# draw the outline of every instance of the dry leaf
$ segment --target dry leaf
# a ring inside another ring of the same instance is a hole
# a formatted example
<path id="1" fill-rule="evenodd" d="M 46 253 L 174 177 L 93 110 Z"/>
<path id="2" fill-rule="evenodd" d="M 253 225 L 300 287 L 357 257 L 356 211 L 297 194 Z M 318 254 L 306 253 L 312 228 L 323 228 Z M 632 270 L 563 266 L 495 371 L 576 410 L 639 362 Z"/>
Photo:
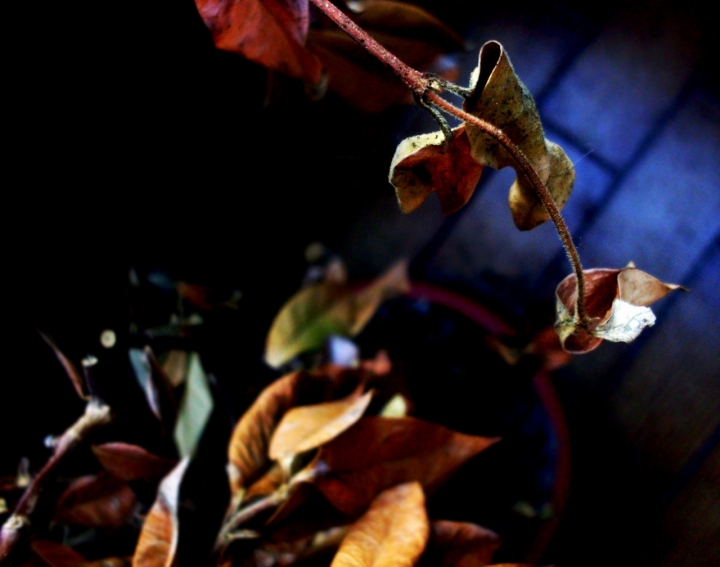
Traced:
<path id="1" fill-rule="evenodd" d="M 231 490 L 234 495 L 241 487 L 247 487 L 265 473 L 269 465 L 268 451 L 273 433 L 285 413 L 296 405 L 303 405 L 336 399 L 347 395 L 370 378 L 370 374 L 362 369 L 350 369 L 331 365 L 327 365 L 313 371 L 300 371 L 285 376 L 277 380 L 265 389 L 238 422 L 231 437 L 228 453 Z"/>
<path id="2" fill-rule="evenodd" d="M 408 3 L 384 0 L 347 3 L 351 9 L 350 17 L 383 46 L 411 67 L 436 74 L 449 81 L 457 79 L 457 66 L 441 59 L 441 54 L 461 50 L 464 45 L 462 39 L 439 20 L 422 8 Z M 326 27 L 311 29 L 308 35 L 307 48 L 320 58 L 328 74 L 328 88 L 340 96 L 353 106 L 367 112 L 380 112 L 396 104 L 409 104 L 414 101 L 409 89 L 391 72 L 352 39 L 331 23 Z"/>
<path id="3" fill-rule="evenodd" d="M 309 24 L 309 11 L 308 0 L 196 0 L 196 6 L 206 26 L 211 30 L 217 48 L 237 53 L 248 59 L 275 71 L 297 78 L 313 85 L 320 83 L 322 75 L 320 60 L 304 48 Z"/>
<path id="4" fill-rule="evenodd" d="M 50 346 L 58 360 L 63 367 L 71 381 L 71 382 L 79 397 L 84 400 L 88 400 L 90 397 L 86 387 L 85 379 L 79 371 L 74 363 L 64 355 L 50 337 L 43 333 L 39 332 L 44 341 Z"/>
<path id="5" fill-rule="evenodd" d="M 138 446 L 119 442 L 92 446 L 92 451 L 104 469 L 121 479 L 127 481 L 141 480 L 151 482 L 158 480 L 164 477 L 177 463 L 171 460 L 157 456 Z"/>
<path id="6" fill-rule="evenodd" d="M 550 192 L 559 209 L 563 208 L 571 193 L 575 176 L 574 167 L 562 148 L 544 138 L 543 128 L 532 96 L 517 76 L 502 45 L 494 41 L 489 41 L 481 48 L 478 67 L 473 72 L 470 83 L 471 94 L 466 100 L 463 106 L 465 110 L 499 128 L 521 149 Z M 520 174 L 510 190 L 509 202 L 515 224 L 522 230 L 529 230 L 549 219 L 549 215 L 524 176 Z M 467 131 L 473 157 L 480 163 L 498 169 L 507 166 L 516 167 L 515 162 L 498 142 L 477 128 L 467 124 Z"/>
<path id="7" fill-rule="evenodd" d="M 130 561 L 126 559 L 117 557 L 106 558 L 99 560 L 90 561 L 66 545 L 47 540 L 35 540 L 31 545 L 32 552 L 42 560 L 43 564 L 52 567 L 125 567 L 130 565 Z"/>
<path id="8" fill-rule="evenodd" d="M 675 284 L 666 284 L 633 266 L 621 269 L 591 269 L 585 271 L 586 307 L 590 322 L 589 328 L 583 328 L 575 316 L 575 305 L 577 294 L 576 275 L 572 274 L 565 278 L 556 288 L 556 305 L 557 315 L 555 328 L 560 338 L 563 348 L 569 352 L 581 354 L 593 350 L 604 340 L 616 342 L 632 342 L 645 327 L 654 325 L 655 316 L 648 306 L 675 290 L 685 288 Z"/>
<path id="9" fill-rule="evenodd" d="M 427 544 L 429 529 L 427 513 L 425 509 L 425 498 L 420 483 L 411 482 L 388 489 L 378 495 L 366 513 L 352 525 L 332 562 L 331 567 L 413 567 Z"/>
<path id="10" fill-rule="evenodd" d="M 58 503 L 54 521 L 61 524 L 81 526 L 121 528 L 128 521 L 132 514 L 136 503 L 136 497 L 126 482 L 106 472 L 95 475 L 90 475 L 78 478 L 72 482 L 60 497 Z"/>
<path id="11" fill-rule="evenodd" d="M 189 462 L 187 458 L 182 460 L 160 484 L 156 500 L 144 522 L 139 538 L 133 559 L 133 567 L 170 567 L 176 564 L 176 552 L 179 532 L 178 515 L 178 502 L 181 483 Z"/>
<path id="12" fill-rule="evenodd" d="M 282 308 L 273 322 L 267 338 L 265 359 L 270 366 L 277 368 L 288 362 L 301 353 L 320 348 L 330 335 L 354 336 L 360 332 L 385 300 L 408 291 L 410 286 L 407 274 L 407 265 L 405 261 L 401 261 L 368 286 L 358 290 L 346 285 L 323 282 L 304 288 L 292 297 Z"/>
<path id="13" fill-rule="evenodd" d="M 372 398 L 372 390 L 362 395 L 357 391 L 347 397 L 337 401 L 293 408 L 285 414 L 274 432 L 269 449 L 269 457 L 274 460 L 282 462 L 288 458 L 300 453 L 319 447 L 342 433 L 358 421 L 367 408 Z"/>
<path id="14" fill-rule="evenodd" d="M 339 510 L 350 515 L 357 515 L 369 504 L 378 492 L 397 484 L 418 480 L 426 491 L 431 491 L 441 484 L 465 462 L 496 442 L 498 438 L 485 438 L 458 433 L 436 424 L 409 417 L 392 418 L 376 417 L 365 417 L 344 433 L 322 446 L 318 455 L 304 474 L 328 499 Z"/>
<path id="15" fill-rule="evenodd" d="M 418 208 L 432 192 L 437 191 L 443 214 L 448 215 L 462 208 L 471 197 L 481 177 L 483 166 L 470 155 L 469 140 L 465 131 L 465 124 L 453 129 L 453 137 L 446 148 L 442 132 L 438 132 L 411 137 L 404 140 L 397 148 L 391 163 L 389 180 L 395 189 L 397 198 L 402 212 L 408 213 Z"/>
<path id="16" fill-rule="evenodd" d="M 501 539 L 496 533 L 472 523 L 448 521 L 435 521 L 431 523 L 430 542 L 423 556 L 422 563 L 429 566 L 446 567 L 475 567 L 487 565 L 491 562 L 493 555 L 501 543 Z"/>

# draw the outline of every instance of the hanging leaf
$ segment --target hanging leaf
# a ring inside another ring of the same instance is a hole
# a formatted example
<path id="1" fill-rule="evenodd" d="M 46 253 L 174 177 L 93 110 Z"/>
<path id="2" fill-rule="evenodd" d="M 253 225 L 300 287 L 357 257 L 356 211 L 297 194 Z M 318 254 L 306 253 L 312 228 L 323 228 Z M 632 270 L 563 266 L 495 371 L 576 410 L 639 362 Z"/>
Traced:
<path id="1" fill-rule="evenodd" d="M 330 335 L 353 336 L 358 334 L 372 317 L 380 305 L 386 300 L 408 291 L 410 286 L 407 274 L 407 263 L 401 260 L 373 283 L 359 290 L 346 285 L 323 282 L 304 288 L 292 297 L 282 308 L 273 322 L 267 338 L 265 360 L 271 367 L 278 368 L 301 353 L 320 348 Z"/>
<path id="2" fill-rule="evenodd" d="M 189 462 L 187 458 L 182 460 L 160 484 L 156 500 L 146 518 L 141 531 L 133 559 L 133 567 L 170 567 L 176 565 L 177 560 L 176 554 L 179 530 L 178 514 L 179 496 L 181 483 Z"/>
<path id="3" fill-rule="evenodd" d="M 342 433 L 358 421 L 370 403 L 373 391 L 369 391 L 362 395 L 357 391 L 347 397 L 338 401 L 299 407 L 295 407 L 286 413 L 276 428 L 269 447 L 269 457 L 274 460 L 282 462 L 288 458 L 303 452 L 319 447 Z"/>
<path id="4" fill-rule="evenodd" d="M 303 80 L 312 85 L 318 85 L 322 76 L 322 69 L 319 59 L 304 48 L 309 24 L 309 9 L 308 0 L 196 0 L 196 5 L 205 24 L 212 33 L 215 45 L 220 49 L 237 53 L 272 70 Z"/>
<path id="5" fill-rule="evenodd" d="M 73 481 L 59 498 L 54 521 L 61 524 L 79 526 L 120 528 L 131 518 L 136 502 L 136 497 L 126 482 L 106 472 L 95 475 L 90 475 L 81 477 Z"/>
<path id="6" fill-rule="evenodd" d="M 161 479 L 176 465 L 174 461 L 157 456 L 138 446 L 119 442 L 91 446 L 93 453 L 105 470 L 120 479 L 127 481 L 141 480 L 151 482 Z"/>
<path id="7" fill-rule="evenodd" d="M 44 341 L 50 346 L 59 362 L 63 367 L 79 397 L 84 400 L 89 400 L 90 396 L 86 386 L 85 380 L 73 362 L 65 356 L 52 339 L 47 335 L 41 332 L 39 332 Z"/>
<path id="8" fill-rule="evenodd" d="M 545 139 L 539 115 L 532 97 L 528 90 L 518 77 L 502 45 L 491 40 L 481 47 L 478 66 L 473 72 L 470 83 L 471 94 L 466 100 L 463 106 L 465 110 L 502 130 L 523 152 L 547 187 L 559 209 L 563 208 L 569 197 L 573 187 L 575 175 L 574 167 L 561 147 Z M 529 230 L 550 218 L 547 212 L 524 175 L 520 174 L 510 189 L 509 202 L 514 222 L 520 230 Z M 498 142 L 477 128 L 467 123 L 467 132 L 470 142 L 472 156 L 480 163 L 498 169 L 508 166 L 516 168 L 515 162 Z"/>
<path id="9" fill-rule="evenodd" d="M 495 438 L 486 438 L 462 434 L 432 423 L 409 417 L 389 418 L 371 416 L 362 419 L 344 433 L 322 446 L 318 455 L 305 472 L 304 476 L 318 488 L 338 510 L 350 515 L 357 515 L 369 504 L 378 492 L 397 484 L 418 480 L 427 492 L 433 490 L 441 484 L 465 462 L 499 440 Z"/>
<path id="10" fill-rule="evenodd" d="M 405 63 L 419 70 L 434 73 L 449 81 L 457 80 L 457 66 L 441 56 L 446 53 L 460 51 L 464 46 L 462 39 L 439 20 L 421 7 L 402 2 L 383 0 L 348 2 L 349 16 L 376 40 Z M 409 89 L 389 70 L 334 24 L 322 25 L 325 20 L 321 19 L 308 33 L 307 48 L 320 58 L 328 75 L 328 89 L 336 93 L 353 106 L 367 112 L 380 112 L 398 104 L 411 104 L 413 99 Z"/>
<path id="11" fill-rule="evenodd" d="M 429 528 L 424 496 L 421 485 L 417 482 L 410 482 L 385 490 L 376 497 L 368 510 L 349 530 L 330 567 L 412 567 L 420 556 L 428 541 Z"/>
<path id="12" fill-rule="evenodd" d="M 653 325 L 656 318 L 648 306 L 675 290 L 686 289 L 676 284 L 666 284 L 647 273 L 633 267 L 627 267 L 622 269 L 591 269 L 585 271 L 586 309 L 591 322 L 585 329 L 575 316 L 575 305 L 577 294 L 577 282 L 575 274 L 571 274 L 560 283 L 556 290 L 556 307 L 557 315 L 555 328 L 560 338 L 563 348 L 569 352 L 581 354 L 593 350 L 604 340 L 616 342 L 632 342 L 645 327 Z"/>
<path id="13" fill-rule="evenodd" d="M 429 544 L 422 558 L 421 565 L 444 567 L 472 567 L 490 564 L 494 553 L 500 547 L 501 539 L 496 533 L 472 523 L 448 521 L 434 521 L 431 525 Z"/>
<path id="14" fill-rule="evenodd" d="M 470 154 L 469 140 L 465 131 L 465 124 L 453 129 L 453 139 L 445 146 L 443 132 L 438 132 L 411 137 L 404 140 L 397 148 L 391 163 L 389 182 L 393 185 L 402 212 L 408 213 L 418 208 L 433 191 L 437 192 L 443 214 L 448 215 L 462 208 L 471 197 L 481 176 L 483 168 Z"/>
<path id="15" fill-rule="evenodd" d="M 302 371 L 289 374 L 277 380 L 265 389 L 238 422 L 233 432 L 228 449 L 228 457 L 231 489 L 234 495 L 241 487 L 247 487 L 260 477 L 270 465 L 268 454 L 271 439 L 276 428 L 285 413 L 295 406 L 316 403 L 344 397 L 369 380 L 371 375 L 363 369 L 350 369 L 331 365 L 327 365 L 312 371 Z"/>

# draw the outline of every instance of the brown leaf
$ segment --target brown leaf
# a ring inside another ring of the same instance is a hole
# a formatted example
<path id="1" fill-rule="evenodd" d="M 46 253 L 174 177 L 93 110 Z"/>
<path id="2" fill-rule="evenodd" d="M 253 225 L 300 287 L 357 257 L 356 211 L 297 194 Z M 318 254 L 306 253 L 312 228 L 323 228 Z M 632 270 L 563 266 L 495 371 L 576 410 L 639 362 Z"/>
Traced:
<path id="1" fill-rule="evenodd" d="M 560 338 L 563 348 L 569 352 L 581 354 L 593 350 L 604 340 L 616 342 L 632 342 L 645 327 L 654 325 L 655 316 L 648 306 L 675 290 L 685 288 L 676 284 L 666 284 L 646 273 L 633 267 L 627 267 L 622 269 L 592 269 L 584 271 L 586 295 L 586 310 L 591 322 L 585 329 L 575 316 L 575 305 L 577 294 L 577 283 L 575 274 L 568 275 L 556 288 L 556 307 L 557 315 L 555 328 Z"/>
<path id="2" fill-rule="evenodd" d="M 179 532 L 178 515 L 178 502 L 181 483 L 190 459 L 183 459 L 160 484 L 156 500 L 144 522 L 138 541 L 133 559 L 133 567 L 170 567 L 176 564 L 176 552 Z"/>
<path id="3" fill-rule="evenodd" d="M 234 495 L 241 487 L 247 487 L 265 473 L 269 465 L 268 451 L 273 433 L 285 413 L 292 407 L 336 399 L 345 396 L 370 379 L 371 374 L 362 369 L 351 369 L 330 365 L 311 371 L 302 371 L 289 374 L 277 380 L 267 387 L 238 422 L 233 432 L 228 449 L 228 453 L 231 489 Z"/>
<path id="4" fill-rule="evenodd" d="M 357 391 L 342 400 L 293 408 L 285 414 L 274 432 L 269 449 L 269 457 L 274 460 L 281 461 L 300 453 L 319 447 L 342 433 L 358 421 L 367 408 L 372 398 L 372 390 L 362 395 Z"/>
<path id="5" fill-rule="evenodd" d="M 423 8 L 402 2 L 383 0 L 361 2 L 352 2 L 351 18 L 381 44 L 407 64 L 422 71 L 433 72 L 451 82 L 457 79 L 457 66 L 442 62 L 440 56 L 445 53 L 461 50 L 464 46 L 462 38 Z M 353 106 L 367 112 L 380 112 L 396 104 L 411 104 L 413 100 L 409 89 L 394 75 L 358 44 L 332 24 L 326 27 L 311 29 L 308 35 L 307 47 L 321 59 L 328 74 L 330 91 L 335 92 Z"/>
<path id="6" fill-rule="evenodd" d="M 43 564 L 52 567 L 125 567 L 130 565 L 130 561 L 126 559 L 117 557 L 113 557 L 92 561 L 88 560 L 78 553 L 69 547 L 49 540 L 34 540 L 31 546 L 33 553 L 42 560 Z"/>
<path id="7" fill-rule="evenodd" d="M 203 20 L 212 33 L 216 47 L 239 54 L 270 69 L 305 81 L 313 85 L 320 83 L 322 73 L 321 64 L 317 57 L 304 48 L 309 22 L 309 11 L 308 0 L 196 0 L 196 5 Z"/>
<path id="8" fill-rule="evenodd" d="M 89 395 L 84 378 L 72 361 L 66 357 L 51 338 L 42 332 L 39 332 L 44 341 L 50 346 L 58 360 L 63 367 L 79 397 L 84 400 L 89 400 Z"/>
<path id="9" fill-rule="evenodd" d="M 54 520 L 58 523 L 79 526 L 120 528 L 128 521 L 132 514 L 136 503 L 136 497 L 126 482 L 105 472 L 95 475 L 90 475 L 78 478 L 71 483 L 59 499 Z"/>
<path id="10" fill-rule="evenodd" d="M 472 74 L 470 85 L 472 92 L 463 105 L 465 110 L 499 128 L 521 149 L 547 187 L 560 210 L 567 201 L 573 188 L 575 173 L 572 163 L 560 147 L 545 139 L 539 116 L 531 94 L 517 76 L 502 45 L 495 41 L 489 41 L 481 48 L 478 66 Z M 510 190 L 509 202 L 515 225 L 522 230 L 529 230 L 549 219 L 549 215 L 524 176 L 520 174 Z M 516 167 L 515 162 L 498 142 L 477 128 L 467 124 L 467 131 L 473 157 L 480 163 L 498 169 L 507 166 Z"/>
<path id="11" fill-rule="evenodd" d="M 453 138 L 445 148 L 443 133 L 439 132 L 411 137 L 404 140 L 397 148 L 391 163 L 389 180 L 395 189 L 397 198 L 402 212 L 408 213 L 418 208 L 432 192 L 437 191 L 443 214 L 448 215 L 462 208 L 471 197 L 481 176 L 483 167 L 470 154 L 469 140 L 465 131 L 465 124 L 453 129 Z"/>
<path id="12" fill-rule="evenodd" d="M 92 451 L 105 470 L 111 473 L 118 478 L 128 481 L 142 480 L 152 482 L 163 478 L 177 463 L 171 460 L 157 456 L 138 446 L 119 442 L 92 446 Z"/>
<path id="13" fill-rule="evenodd" d="M 376 417 L 365 417 L 344 433 L 322 447 L 317 457 L 305 472 L 305 476 L 323 493 L 338 510 L 350 515 L 357 515 L 369 504 L 378 492 L 396 484 L 419 480 L 426 491 L 431 491 L 440 485 L 465 462 L 499 440 L 458 433 L 436 424 L 409 417 L 392 418 Z"/>
<path id="14" fill-rule="evenodd" d="M 471 523 L 448 521 L 435 521 L 431 523 L 430 542 L 423 556 L 423 564 L 441 567 L 477 567 L 487 565 L 491 562 L 493 555 L 500 545 L 501 541 L 499 536 L 490 530 Z"/>
<path id="15" fill-rule="evenodd" d="M 428 541 L 429 528 L 424 495 L 420 482 L 409 482 L 386 490 L 377 496 L 366 513 L 352 525 L 332 562 L 331 567 L 412 567 L 420 556 Z"/>
<path id="16" fill-rule="evenodd" d="M 404 260 L 395 265 L 371 284 L 359 290 L 350 286 L 328 282 L 321 282 L 302 289 L 283 306 L 273 322 L 267 338 L 265 360 L 270 366 L 278 368 L 303 352 L 320 348 L 330 335 L 354 336 L 360 332 L 385 300 L 408 291 L 410 286 L 407 274 L 407 265 Z"/>

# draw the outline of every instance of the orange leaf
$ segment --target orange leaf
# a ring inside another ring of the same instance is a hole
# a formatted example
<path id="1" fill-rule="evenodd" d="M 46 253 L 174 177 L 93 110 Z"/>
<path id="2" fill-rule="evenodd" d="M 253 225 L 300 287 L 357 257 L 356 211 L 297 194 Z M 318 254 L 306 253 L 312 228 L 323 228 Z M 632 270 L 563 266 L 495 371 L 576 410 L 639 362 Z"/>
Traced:
<path id="1" fill-rule="evenodd" d="M 369 405 L 372 395 L 372 390 L 362 395 L 357 391 L 342 400 L 307 406 L 296 407 L 287 412 L 278 425 L 272 438 L 269 449 L 269 457 L 274 460 L 281 461 L 287 458 L 320 446 L 341 434 L 358 421 Z"/>
<path id="2" fill-rule="evenodd" d="M 121 528 L 131 516 L 136 502 L 135 495 L 126 482 L 105 472 L 99 474 L 81 477 L 73 481 L 61 496 L 58 502 L 55 521 L 62 524 L 82 526 Z"/>
<path id="3" fill-rule="evenodd" d="M 575 274 L 571 274 L 560 283 L 556 290 L 556 306 L 557 316 L 555 328 L 560 338 L 563 348 L 569 352 L 581 354 L 596 349 L 603 340 L 618 342 L 632 342 L 645 327 L 654 325 L 655 316 L 648 306 L 675 290 L 686 289 L 676 284 L 666 284 L 646 273 L 631 266 L 621 269 L 591 269 L 585 271 L 586 309 L 591 324 L 585 329 L 575 315 L 575 305 L 577 294 L 577 283 Z"/>
<path id="4" fill-rule="evenodd" d="M 391 164 L 389 181 L 394 186 L 401 211 L 407 214 L 418 208 L 432 192 L 437 191 L 443 214 L 448 215 L 462 208 L 471 197 L 481 176 L 483 168 L 470 154 L 469 140 L 465 131 L 465 125 L 461 125 L 453 130 L 453 137 L 448 146 L 444 148 L 444 135 L 440 132 L 416 136 L 404 140 L 397 148 Z"/>
<path id="5" fill-rule="evenodd" d="M 242 487 L 247 487 L 263 474 L 270 464 L 268 451 L 273 433 L 284 414 L 294 406 L 322 402 L 347 395 L 369 379 L 371 374 L 361 369 L 351 369 L 328 365 L 313 371 L 302 371 L 289 374 L 275 381 L 265 389 L 238 422 L 233 432 L 228 450 L 231 489 L 234 494 Z"/>
<path id="6" fill-rule="evenodd" d="M 306 473 L 310 479 L 338 510 L 350 515 L 357 515 L 369 504 L 378 492 L 396 484 L 419 480 L 426 491 L 431 491 L 441 484 L 466 461 L 498 441 L 498 439 L 465 435 L 432 423 L 409 417 L 392 418 L 376 417 L 365 417 L 344 433 L 323 446 Z"/>
<path id="7" fill-rule="evenodd" d="M 95 456 L 104 468 L 115 476 L 126 481 L 142 480 L 147 481 L 154 481 L 162 478 L 177 464 L 173 461 L 157 456 L 138 446 L 119 442 L 92 446 L 92 450 Z"/>
<path id="8" fill-rule="evenodd" d="M 420 556 L 428 541 L 429 528 L 424 496 L 421 485 L 417 482 L 413 482 L 399 485 L 384 491 L 375 498 L 367 512 L 352 526 L 343 541 L 330 567 L 412 567 Z"/>
<path id="9" fill-rule="evenodd" d="M 309 24 L 309 8 L 307 0 L 196 0 L 196 5 L 203 20 L 212 33 L 216 47 L 239 54 L 248 59 L 275 71 L 303 80 L 314 85 L 320 82 L 322 71 L 320 62 L 316 56 L 306 50 L 304 46 Z"/>
<path id="10" fill-rule="evenodd" d="M 430 543 L 423 557 L 423 563 L 440 567 L 473 567 L 490 564 L 493 555 L 500 545 L 501 541 L 498 535 L 491 531 L 471 523 L 447 521 L 434 521 L 431 525 Z"/>
<path id="11" fill-rule="evenodd" d="M 183 459 L 160 484 L 156 500 L 144 522 L 136 548 L 133 560 L 133 567 L 170 567 L 176 564 L 176 553 L 179 529 L 178 522 L 178 502 L 181 483 L 190 459 Z"/>

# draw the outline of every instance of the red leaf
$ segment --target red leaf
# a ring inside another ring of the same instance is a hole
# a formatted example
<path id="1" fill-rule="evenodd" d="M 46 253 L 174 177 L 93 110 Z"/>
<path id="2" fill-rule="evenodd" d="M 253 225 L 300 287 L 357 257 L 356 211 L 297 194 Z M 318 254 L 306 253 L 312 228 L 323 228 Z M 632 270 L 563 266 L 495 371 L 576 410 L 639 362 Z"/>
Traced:
<path id="1" fill-rule="evenodd" d="M 238 53 L 248 59 L 275 71 L 301 79 L 314 85 L 320 82 L 322 70 L 319 59 L 304 48 L 309 22 L 309 8 L 307 0 L 196 0 L 196 5 L 205 24 L 211 31 L 217 48 Z"/>
<path id="2" fill-rule="evenodd" d="M 311 482 L 323 493 L 338 510 L 350 515 L 356 515 L 366 508 L 379 491 L 398 484 L 413 481 L 420 481 L 426 491 L 431 491 L 441 484 L 466 461 L 498 441 L 498 439 L 465 435 L 435 424 L 409 417 L 399 418 L 365 417 L 343 434 L 324 445 L 306 473 Z"/>
<path id="3" fill-rule="evenodd" d="M 55 517 L 55 521 L 62 524 L 83 526 L 120 528 L 128 521 L 132 514 L 136 501 L 135 495 L 126 482 L 103 471 L 101 474 L 81 477 L 72 482 L 59 499 Z"/>
<path id="4" fill-rule="evenodd" d="M 153 454 L 138 446 L 124 443 L 117 442 L 92 446 L 93 453 L 104 468 L 115 476 L 126 481 L 142 480 L 152 482 L 163 478 L 177 463 Z"/>

